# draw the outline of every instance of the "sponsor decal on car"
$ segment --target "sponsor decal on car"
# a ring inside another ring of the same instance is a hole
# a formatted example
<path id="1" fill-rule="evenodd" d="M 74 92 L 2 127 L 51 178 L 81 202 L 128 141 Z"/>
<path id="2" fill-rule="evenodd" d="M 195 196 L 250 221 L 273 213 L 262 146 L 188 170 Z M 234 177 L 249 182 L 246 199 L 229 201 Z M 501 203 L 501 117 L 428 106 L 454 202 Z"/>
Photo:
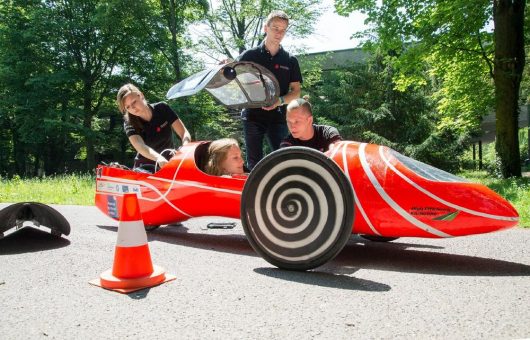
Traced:
<path id="1" fill-rule="evenodd" d="M 454 220 L 460 211 L 458 210 L 453 210 L 449 208 L 445 207 L 435 207 L 425 206 L 423 207 L 411 207 L 409 213 L 415 216 L 430 217 L 434 220 L 441 221 L 450 221 Z"/>
<path id="2" fill-rule="evenodd" d="M 127 184 L 109 181 L 105 181 L 99 180 L 97 183 L 97 191 L 101 192 L 105 192 L 114 194 L 118 194 L 135 193 L 141 198 L 141 191 L 139 185 Z"/>
<path id="3" fill-rule="evenodd" d="M 118 211 L 117 206 L 117 202 L 115 197 L 110 195 L 107 195 L 107 210 L 110 217 L 117 219 L 119 219 Z"/>

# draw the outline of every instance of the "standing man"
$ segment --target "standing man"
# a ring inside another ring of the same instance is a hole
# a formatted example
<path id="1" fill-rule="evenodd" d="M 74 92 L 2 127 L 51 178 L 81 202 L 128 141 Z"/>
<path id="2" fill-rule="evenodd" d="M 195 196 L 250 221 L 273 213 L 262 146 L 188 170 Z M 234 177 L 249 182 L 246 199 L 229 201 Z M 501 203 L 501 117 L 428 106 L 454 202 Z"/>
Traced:
<path id="1" fill-rule="evenodd" d="M 297 58 L 282 48 L 281 43 L 288 29 L 289 19 L 284 11 L 274 10 L 268 16 L 264 25 L 265 39 L 260 45 L 245 51 L 238 57 L 238 61 L 251 61 L 266 67 L 275 75 L 280 87 L 280 96 L 277 102 L 270 106 L 253 109 L 243 109 L 241 114 L 246 150 L 247 166 L 250 171 L 263 157 L 263 139 L 265 135 L 272 150 L 277 150 L 282 140 L 288 133 L 285 117 L 285 105 L 300 96 L 302 77 Z"/>
<path id="2" fill-rule="evenodd" d="M 313 116 L 311 104 L 304 95 L 304 99 L 301 98 L 291 101 L 287 107 L 287 113 L 286 117 L 288 128 L 290 133 L 282 142 L 280 147 L 299 146 L 305 146 L 323 152 L 333 149 L 335 143 L 341 141 L 342 139 L 338 131 L 335 127 L 324 125 L 319 125 L 313 124 Z"/>

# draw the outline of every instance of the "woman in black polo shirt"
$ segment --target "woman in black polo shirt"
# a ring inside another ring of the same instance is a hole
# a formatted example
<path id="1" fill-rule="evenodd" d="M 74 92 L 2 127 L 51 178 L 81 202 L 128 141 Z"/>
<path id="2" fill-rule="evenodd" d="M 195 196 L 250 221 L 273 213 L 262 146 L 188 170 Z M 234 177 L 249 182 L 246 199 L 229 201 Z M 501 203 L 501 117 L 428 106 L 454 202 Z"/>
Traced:
<path id="1" fill-rule="evenodd" d="M 119 109 L 124 115 L 124 126 L 125 132 L 131 143 L 137 152 L 134 163 L 134 170 L 141 171 L 153 172 L 157 163 L 159 167 L 163 167 L 169 160 L 161 154 L 165 150 L 173 150 L 175 147 L 172 138 L 172 130 L 174 130 L 181 140 L 183 145 L 191 141 L 191 136 L 183 123 L 175 112 L 164 102 L 151 104 L 147 102 L 142 92 L 135 86 L 131 84 L 125 84 L 119 90 L 117 96 L 117 102 Z"/>

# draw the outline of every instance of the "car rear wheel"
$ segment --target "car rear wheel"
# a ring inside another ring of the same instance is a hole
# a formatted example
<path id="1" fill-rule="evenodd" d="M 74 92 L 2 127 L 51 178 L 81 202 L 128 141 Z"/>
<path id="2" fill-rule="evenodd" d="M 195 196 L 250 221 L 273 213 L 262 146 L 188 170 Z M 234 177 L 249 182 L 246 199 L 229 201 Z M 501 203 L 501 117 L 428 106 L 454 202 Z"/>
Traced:
<path id="1" fill-rule="evenodd" d="M 333 258 L 341 251 L 351 235 L 354 217 L 354 199 L 351 184 L 337 164 L 322 153 L 305 147 L 290 147 L 273 152 L 256 165 L 246 182 L 241 199 L 241 220 L 246 235 L 253 249 L 270 263 L 280 268 L 294 270 L 307 270 L 320 266 Z"/>
<path id="2" fill-rule="evenodd" d="M 363 238 L 371 241 L 378 242 L 389 242 L 398 239 L 398 237 L 388 237 L 373 235 L 359 235 Z"/>
<path id="3" fill-rule="evenodd" d="M 144 225 L 145 230 L 149 232 L 152 231 L 153 231 L 160 227 L 160 225 Z"/>

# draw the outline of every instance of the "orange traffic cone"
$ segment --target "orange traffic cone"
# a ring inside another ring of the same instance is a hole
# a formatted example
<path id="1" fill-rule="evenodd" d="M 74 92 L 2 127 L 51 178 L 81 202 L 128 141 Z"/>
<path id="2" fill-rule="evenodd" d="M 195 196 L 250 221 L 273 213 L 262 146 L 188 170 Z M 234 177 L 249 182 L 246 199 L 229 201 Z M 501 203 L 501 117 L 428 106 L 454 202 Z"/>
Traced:
<path id="1" fill-rule="evenodd" d="M 145 230 L 136 194 L 125 194 L 123 197 L 118 232 L 117 242 L 115 252 L 113 267 L 101 274 L 99 279 L 92 280 L 90 283 L 106 289 L 117 291 L 123 293 L 128 293 L 145 288 L 158 285 L 176 278 L 175 276 L 165 273 L 164 269 L 158 266 L 152 264 Z"/>

